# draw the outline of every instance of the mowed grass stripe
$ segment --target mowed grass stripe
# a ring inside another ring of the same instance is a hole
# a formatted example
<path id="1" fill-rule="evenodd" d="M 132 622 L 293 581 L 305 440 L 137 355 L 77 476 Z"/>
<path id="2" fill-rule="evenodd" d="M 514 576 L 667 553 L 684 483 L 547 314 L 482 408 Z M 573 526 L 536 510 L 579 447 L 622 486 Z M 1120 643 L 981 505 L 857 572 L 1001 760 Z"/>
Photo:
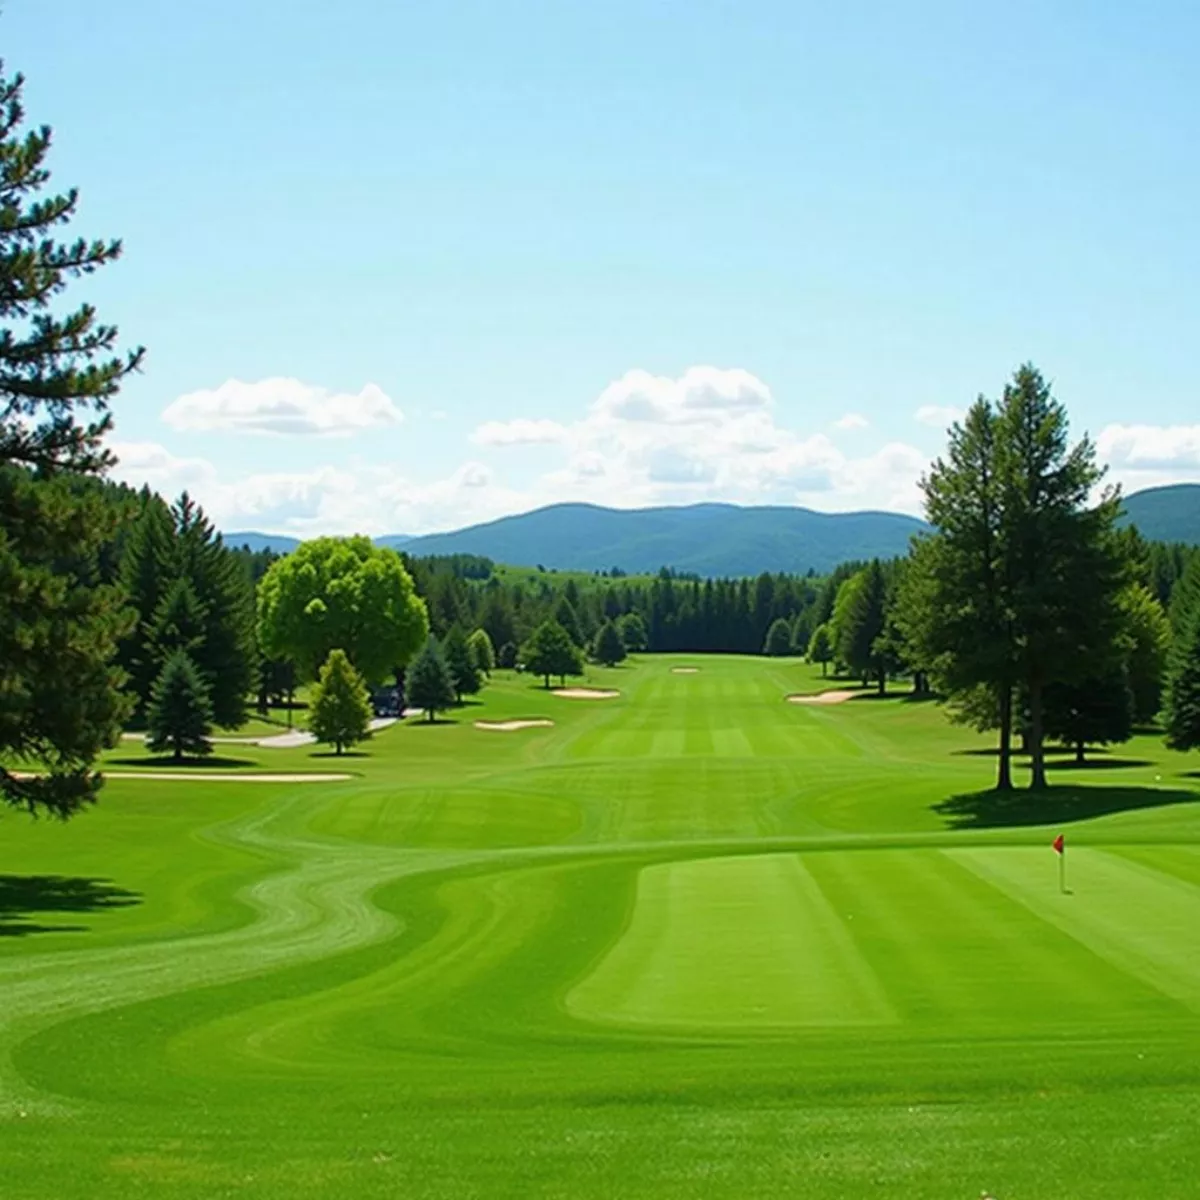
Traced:
<path id="1" fill-rule="evenodd" d="M 881 987 L 797 854 L 770 854 L 672 862 L 644 868 L 639 875 L 636 903 L 629 927 L 593 973 L 570 992 L 565 1005 L 573 1016 L 594 1022 L 702 1030 L 767 1030 L 780 1027 L 879 1024 L 895 1019 Z"/>
<path id="2" fill-rule="evenodd" d="M 1069 894 L 1060 894 L 1052 855 L 1045 848 L 948 848 L 944 853 L 1102 957 L 1174 998 L 1200 1010 L 1200 887 L 1106 850 L 1076 847 L 1069 850 Z"/>
<path id="3" fill-rule="evenodd" d="M 806 856 L 811 873 L 852 932 L 859 949 L 875 970 L 896 1010 L 907 1021 L 940 1033 L 981 1027 L 1039 1029 L 1056 1024 L 1178 1011 L 1154 990 L 1106 962 L 937 849 L 872 850 L 813 853 Z"/>

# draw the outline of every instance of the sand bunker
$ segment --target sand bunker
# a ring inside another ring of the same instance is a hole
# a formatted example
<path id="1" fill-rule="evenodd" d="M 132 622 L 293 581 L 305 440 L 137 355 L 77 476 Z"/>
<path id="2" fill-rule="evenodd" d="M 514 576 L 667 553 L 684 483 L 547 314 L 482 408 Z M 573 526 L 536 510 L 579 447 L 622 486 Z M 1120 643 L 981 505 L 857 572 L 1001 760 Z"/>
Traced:
<path id="1" fill-rule="evenodd" d="M 547 719 L 528 719 L 524 720 L 492 721 L 475 721 L 475 728 L 489 731 L 514 732 L 526 729 L 553 727 L 554 721 Z"/>
<path id="2" fill-rule="evenodd" d="M 795 694 L 787 697 L 788 703 L 801 704 L 815 704 L 819 705 L 836 704 L 852 699 L 859 694 L 857 691 L 833 690 L 812 694 Z"/>
<path id="3" fill-rule="evenodd" d="M 615 698 L 620 695 L 619 691 L 608 689 L 596 689 L 580 687 L 554 689 L 553 694 L 562 698 L 590 700 L 602 700 Z"/>
<path id="4" fill-rule="evenodd" d="M 671 668 L 671 673 L 676 674 L 693 674 L 698 673 L 699 668 L 694 667 L 680 666 Z"/>

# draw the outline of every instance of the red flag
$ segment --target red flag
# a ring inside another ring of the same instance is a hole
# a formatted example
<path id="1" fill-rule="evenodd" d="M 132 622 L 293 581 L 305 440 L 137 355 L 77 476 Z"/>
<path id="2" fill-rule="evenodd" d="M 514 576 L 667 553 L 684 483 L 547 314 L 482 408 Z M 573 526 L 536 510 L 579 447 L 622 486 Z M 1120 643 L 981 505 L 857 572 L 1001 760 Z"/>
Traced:
<path id="1" fill-rule="evenodd" d="M 1054 850 L 1060 855 L 1064 853 L 1064 837 L 1061 833 L 1054 840 L 1052 844 Z"/>

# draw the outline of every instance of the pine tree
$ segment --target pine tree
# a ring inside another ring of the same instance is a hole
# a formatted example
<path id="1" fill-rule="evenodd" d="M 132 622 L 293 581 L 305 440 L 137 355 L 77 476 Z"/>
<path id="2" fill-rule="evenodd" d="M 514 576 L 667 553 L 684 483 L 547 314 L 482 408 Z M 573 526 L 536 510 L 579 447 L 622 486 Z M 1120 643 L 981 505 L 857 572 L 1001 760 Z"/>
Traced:
<path id="1" fill-rule="evenodd" d="M 205 756 L 211 753 L 212 706 L 207 685 L 190 657 L 183 650 L 176 650 L 168 657 L 154 686 L 148 713 L 149 733 L 146 746 L 153 752 L 171 751 L 176 762 L 181 761 L 185 754 Z"/>
<path id="2" fill-rule="evenodd" d="M 768 656 L 783 657 L 791 653 L 792 648 L 791 627 L 785 618 L 777 618 L 770 624 L 763 648 L 763 653 Z"/>
<path id="3" fill-rule="evenodd" d="M 443 653 L 453 682 L 456 699 L 460 704 L 464 695 L 472 695 L 478 693 L 482 685 L 481 677 L 462 627 L 456 624 L 450 628 L 443 645 Z"/>
<path id="4" fill-rule="evenodd" d="M 370 698 L 365 684 L 341 649 L 333 649 L 321 670 L 319 680 L 310 699 L 309 728 L 319 742 L 334 745 L 337 754 L 341 755 L 345 748 L 368 738 L 372 713 Z"/>
<path id="5" fill-rule="evenodd" d="M 593 658 L 604 666 L 613 666 L 625 659 L 626 655 L 626 649 L 616 626 L 612 620 L 606 620 L 597 632 L 593 647 Z"/>
<path id="6" fill-rule="evenodd" d="M 1193 559 L 1172 606 L 1172 615 L 1176 630 L 1169 662 L 1164 708 L 1167 746 L 1176 750 L 1188 750 L 1200 747 L 1200 559 Z"/>
<path id="7" fill-rule="evenodd" d="M 456 699 L 454 682 L 440 645 L 435 638 L 430 637 L 423 648 L 407 669 L 405 682 L 407 700 L 413 707 L 425 710 L 429 721 L 433 721 L 436 713 L 452 706 Z"/>
<path id="8" fill-rule="evenodd" d="M 565 684 L 565 676 L 582 674 L 583 664 L 579 650 L 566 630 L 555 620 L 547 620 L 537 627 L 523 651 L 523 659 L 526 669 L 537 675 L 543 676 L 546 688 L 550 687 L 550 677 L 557 674 Z"/>
<path id="9" fill-rule="evenodd" d="M 203 511 L 185 492 L 172 509 L 177 533 L 179 574 L 188 579 L 205 614 L 204 636 L 193 657 L 209 687 L 216 724 L 233 729 L 246 721 L 250 696 L 256 686 L 257 648 L 255 633 L 254 589 L 235 552 L 228 549 Z"/>
<path id="10" fill-rule="evenodd" d="M 64 818 L 95 797 L 101 781 L 90 769 L 98 753 L 116 740 L 129 707 L 120 693 L 121 674 L 115 665 L 116 647 L 131 622 L 119 592 L 102 579 L 98 552 L 114 539 L 119 513 L 101 488 L 87 484 L 113 461 L 102 440 L 112 427 L 109 405 L 125 376 L 139 366 L 143 351 L 116 355 L 117 329 L 99 323 L 91 305 L 65 311 L 58 300 L 70 281 L 107 265 L 121 255 L 120 242 L 57 242 L 53 232 L 76 216 L 77 192 L 40 196 L 50 177 L 44 164 L 52 136 L 45 126 L 23 135 L 22 78 L 0 79 L 0 614 L 0 665 L 0 754 L 40 761 L 48 770 L 38 778 L 19 778 L 0 766 L 0 799 L 33 811 L 46 810 Z"/>
<path id="11" fill-rule="evenodd" d="M 576 647 L 583 647 L 586 640 L 582 631 L 577 611 L 566 594 L 559 597 L 554 609 L 553 620 L 565 630 Z"/>
<path id="12" fill-rule="evenodd" d="M 158 661 L 163 662 L 176 650 L 182 650 L 195 661 L 196 651 L 204 642 L 206 622 L 206 615 L 189 580 L 178 576 L 157 606 L 151 624 L 148 642 Z"/>

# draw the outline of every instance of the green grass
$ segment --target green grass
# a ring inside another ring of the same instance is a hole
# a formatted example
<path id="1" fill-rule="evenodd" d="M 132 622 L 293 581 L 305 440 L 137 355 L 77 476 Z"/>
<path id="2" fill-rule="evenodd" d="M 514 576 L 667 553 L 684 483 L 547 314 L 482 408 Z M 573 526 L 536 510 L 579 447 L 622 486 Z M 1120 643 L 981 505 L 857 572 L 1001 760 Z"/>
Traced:
<path id="1" fill-rule="evenodd" d="M 679 656 L 591 672 L 590 684 L 620 688 L 618 700 L 570 701 L 502 672 L 477 702 L 435 725 L 407 720 L 340 760 L 317 750 L 219 746 L 226 773 L 349 771 L 351 783 L 290 785 L 122 780 L 109 783 L 99 807 L 64 826 L 9 815 L 0 820 L 0 1196 L 39 1197 L 883 1196 L 934 1197 L 1194 1197 L 1200 1165 L 1200 791 L 1191 760 L 1144 736 L 1078 771 L 1056 757 L 1049 795 L 997 799 L 985 741 L 947 724 L 937 706 L 899 698 L 822 707 L 786 705 L 785 694 L 824 687 L 818 674 L 797 662 Z M 548 716 L 556 725 L 509 735 L 476 730 L 474 720 Z M 1070 891 L 1061 895 L 1050 838 L 1066 831 Z M 152 760 L 128 742 L 109 757 L 126 772 Z"/>

